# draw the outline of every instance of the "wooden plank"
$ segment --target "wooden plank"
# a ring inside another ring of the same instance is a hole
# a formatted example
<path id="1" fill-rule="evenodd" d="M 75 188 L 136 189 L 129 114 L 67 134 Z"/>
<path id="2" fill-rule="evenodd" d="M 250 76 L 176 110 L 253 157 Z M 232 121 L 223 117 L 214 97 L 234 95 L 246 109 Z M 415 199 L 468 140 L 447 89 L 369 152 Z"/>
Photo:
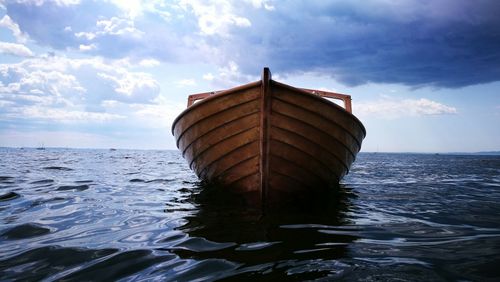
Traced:
<path id="1" fill-rule="evenodd" d="M 319 130 L 315 127 L 296 119 L 278 114 L 274 114 L 273 119 L 272 126 L 289 131 L 301 136 L 314 143 L 314 146 L 321 148 L 326 152 L 328 152 L 333 155 L 338 159 L 345 163 L 346 167 L 350 166 L 354 160 L 354 155 L 345 145 L 328 134 Z"/>
<path id="2" fill-rule="evenodd" d="M 227 187 L 227 191 L 234 194 L 238 194 L 242 196 L 246 202 L 246 204 L 251 205 L 257 207 L 262 205 L 261 193 L 260 184 L 260 173 L 254 173 L 256 174 L 249 175 L 233 183 Z"/>
<path id="3" fill-rule="evenodd" d="M 218 95 L 210 95 L 201 102 L 192 105 L 186 109 L 181 113 L 177 117 L 173 122 L 171 131 L 174 136 L 176 136 L 175 129 L 180 121 L 185 118 L 185 116 L 189 115 L 193 112 L 198 112 L 200 107 L 204 107 L 208 103 L 209 103 L 213 100 L 220 99 L 223 97 L 232 95 L 239 92 L 244 92 L 252 88 L 256 88 L 260 87 L 261 80 L 254 82 L 239 86 L 229 89 L 220 91 L 216 91 Z M 206 94 L 212 92 L 206 92 L 204 93 L 198 93 L 201 94 Z M 195 96 L 198 94 L 194 94 Z"/>
<path id="4" fill-rule="evenodd" d="M 211 147 L 207 150 L 197 155 L 191 160 L 190 165 L 191 167 L 198 175 L 208 166 L 219 161 L 230 152 L 239 150 L 244 146 L 258 140 L 259 136 L 259 131 L 256 127 L 254 130 L 249 130 L 228 138 Z M 240 159 L 246 157 L 240 155 Z"/>
<path id="5" fill-rule="evenodd" d="M 287 160 L 297 165 L 302 166 L 305 170 L 309 170 L 320 177 L 326 182 L 330 184 L 335 183 L 339 181 L 338 176 L 334 173 L 338 173 L 331 168 L 331 167 L 320 162 L 315 157 L 310 154 L 288 144 L 280 142 L 281 141 L 271 140 L 270 143 L 270 147 L 271 155 L 275 155 Z"/>
<path id="6" fill-rule="evenodd" d="M 192 160 L 196 154 L 200 154 L 211 147 L 234 135 L 238 134 L 256 127 L 259 125 L 259 113 L 254 113 L 231 121 L 211 130 L 204 134 L 194 137 L 197 138 L 184 149 L 183 154 L 186 159 Z"/>
<path id="7" fill-rule="evenodd" d="M 277 172 L 284 175 L 288 175 L 292 178 L 297 180 L 300 183 L 305 183 L 304 186 L 311 186 L 328 187 L 329 185 L 328 180 L 322 177 L 317 173 L 302 165 L 302 164 L 290 161 L 286 156 L 279 156 L 275 154 L 270 154 L 269 160 L 271 169 L 273 172 Z"/>
<path id="8" fill-rule="evenodd" d="M 355 138 L 360 145 L 365 135 L 365 130 L 361 123 L 351 114 L 347 112 L 339 106 L 320 97 L 307 93 L 295 92 L 285 87 L 278 86 L 279 90 L 275 91 L 275 98 L 282 100 L 294 105 L 299 106 L 312 112 L 315 112 L 321 115 L 328 120 L 341 126 Z"/>
<path id="9" fill-rule="evenodd" d="M 231 168 L 218 175 L 215 179 L 216 182 L 229 186 L 241 179 L 251 175 L 259 173 L 259 165 L 260 159 L 256 156 L 251 158 L 250 158 L 238 163 L 235 165 L 231 166 Z"/>
<path id="10" fill-rule="evenodd" d="M 255 87 L 242 91 L 233 93 L 230 95 L 225 95 L 221 96 L 215 95 L 205 100 L 194 105 L 187 109 L 197 109 L 184 112 L 176 121 L 173 127 L 173 133 L 178 139 L 182 137 L 183 132 L 189 129 L 194 124 L 206 119 L 209 119 L 211 116 L 220 114 L 222 112 L 227 111 L 251 101 L 259 98 L 260 94 L 260 87 Z"/>
<path id="11" fill-rule="evenodd" d="M 326 133 L 340 142 L 354 155 L 358 153 L 360 149 L 360 146 L 355 138 L 350 134 L 341 126 L 334 122 L 330 122 L 318 113 L 305 109 L 302 107 L 277 99 L 273 99 L 273 112 L 301 121 L 315 127 L 319 130 Z"/>
<path id="12" fill-rule="evenodd" d="M 238 150 L 233 151 L 226 154 L 216 162 L 213 163 L 208 166 L 200 173 L 200 177 L 208 179 L 215 179 L 221 174 L 242 162 L 243 162 L 251 158 L 259 158 L 259 143 L 257 140 L 242 147 L 238 148 Z"/>
<path id="13" fill-rule="evenodd" d="M 192 143 L 205 134 L 207 134 L 211 131 L 223 126 L 252 114 L 257 113 L 260 111 L 258 100 L 252 100 L 219 112 L 208 117 L 200 119 L 182 132 L 182 133 L 178 138 L 177 145 L 180 150 L 183 151 Z"/>
<path id="14" fill-rule="evenodd" d="M 325 166 L 330 167 L 335 174 L 339 179 L 343 177 L 348 170 L 345 160 L 343 160 L 319 147 L 313 142 L 302 136 L 286 130 L 274 127 L 272 126 L 270 136 L 271 134 L 271 139 L 280 142 L 285 143 L 296 148 L 297 149 L 307 153 L 316 159 L 320 162 Z"/>

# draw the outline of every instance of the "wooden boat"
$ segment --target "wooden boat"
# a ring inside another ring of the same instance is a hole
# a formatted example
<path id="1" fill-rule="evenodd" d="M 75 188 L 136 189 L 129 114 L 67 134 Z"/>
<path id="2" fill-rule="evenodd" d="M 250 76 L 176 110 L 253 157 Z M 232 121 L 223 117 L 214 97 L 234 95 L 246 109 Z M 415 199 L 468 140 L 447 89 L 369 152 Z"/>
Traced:
<path id="1" fill-rule="evenodd" d="M 264 68 L 261 80 L 224 91 L 211 92 L 192 95 L 188 97 L 188 108 L 177 117 L 172 126 L 172 132 L 179 148 L 190 167 L 202 180 L 212 183 L 219 189 L 244 196 L 248 203 L 271 205 L 287 200 L 301 199 L 305 196 L 320 195 L 333 186 L 338 185 L 340 179 L 347 173 L 361 147 L 361 143 L 366 134 L 364 126 L 351 112 L 351 96 L 316 90 L 295 88 L 271 79 L 271 74 L 268 68 Z M 344 101 L 345 109 L 329 100 L 323 97 L 338 99 Z"/>

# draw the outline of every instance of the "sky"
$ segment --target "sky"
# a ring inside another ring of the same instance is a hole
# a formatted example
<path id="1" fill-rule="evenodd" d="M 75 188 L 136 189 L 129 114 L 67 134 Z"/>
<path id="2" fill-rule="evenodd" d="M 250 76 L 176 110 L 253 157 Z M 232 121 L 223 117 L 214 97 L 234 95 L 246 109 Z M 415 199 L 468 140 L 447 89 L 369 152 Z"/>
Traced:
<path id="1" fill-rule="evenodd" d="M 185 108 L 188 94 L 225 89 L 258 80 L 264 66 L 270 67 L 274 80 L 298 87 L 326 90 L 352 95 L 353 112 L 365 125 L 367 132 L 362 152 L 471 152 L 500 150 L 500 12 L 500 0 L 366 0 L 362 1 L 184 0 L 104 1 L 78 0 L 0 0 L 0 146 L 21 147 L 123 148 L 140 149 L 176 149 L 170 129 L 172 121 Z"/>

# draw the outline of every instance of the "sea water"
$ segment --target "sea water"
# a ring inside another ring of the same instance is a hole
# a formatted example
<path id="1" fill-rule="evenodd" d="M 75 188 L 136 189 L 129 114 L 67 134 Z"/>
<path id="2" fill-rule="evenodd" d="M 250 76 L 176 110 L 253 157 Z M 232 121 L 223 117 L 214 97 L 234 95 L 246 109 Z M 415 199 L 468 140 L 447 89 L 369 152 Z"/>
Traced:
<path id="1" fill-rule="evenodd" d="M 499 281 L 500 273 L 500 156 L 361 153 L 336 192 L 325 201 L 308 209 L 284 208 L 269 212 L 234 204 L 230 200 L 205 195 L 205 190 L 178 151 L 51 149 L 44 150 L 0 148 L 0 281 L 65 280 L 148 280 L 169 281 L 252 280 L 257 279 L 273 281 L 283 280 L 412 281 Z"/>

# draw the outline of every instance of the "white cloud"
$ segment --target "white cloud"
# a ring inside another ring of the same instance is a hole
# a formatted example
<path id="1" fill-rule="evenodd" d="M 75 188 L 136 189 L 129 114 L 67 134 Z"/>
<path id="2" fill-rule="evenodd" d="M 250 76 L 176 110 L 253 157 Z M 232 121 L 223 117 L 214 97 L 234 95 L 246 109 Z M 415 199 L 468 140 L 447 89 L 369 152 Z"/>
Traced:
<path id="1" fill-rule="evenodd" d="M 212 1 L 190 0 L 182 0 L 178 3 L 180 7 L 187 11 L 192 11 L 198 20 L 198 26 L 202 35 L 217 35 L 225 37 L 229 35 L 229 28 L 233 26 L 242 27 L 250 27 L 251 23 L 249 19 L 235 14 L 234 8 L 230 2 L 217 0 Z"/>
<path id="2" fill-rule="evenodd" d="M 139 96 L 145 98 L 150 97 L 151 99 L 154 98 L 159 91 L 159 84 L 150 74 L 138 72 L 133 73 L 121 71 L 115 74 L 102 73 L 98 73 L 97 76 L 105 80 L 110 81 L 114 89 L 117 93 L 122 94 L 128 97 Z"/>
<path id="3" fill-rule="evenodd" d="M 52 2 L 59 6 L 65 6 L 78 5 L 80 2 L 80 0 L 16 0 L 15 2 L 24 4 L 28 4 L 38 6 L 40 6 L 47 2 Z"/>
<path id="4" fill-rule="evenodd" d="M 211 81 L 215 78 L 212 73 L 206 73 L 208 74 L 204 74 L 202 77 L 204 80 Z"/>
<path id="5" fill-rule="evenodd" d="M 93 40 L 96 36 L 96 34 L 91 32 L 78 32 L 74 34 L 77 38 L 84 38 L 88 40 Z"/>
<path id="6" fill-rule="evenodd" d="M 271 1 L 267 0 L 244 0 L 247 2 L 251 3 L 254 8 L 263 8 L 267 10 L 271 11 L 275 10 L 275 8 L 271 3 Z"/>
<path id="7" fill-rule="evenodd" d="M 196 85 L 196 81 L 193 79 L 183 79 L 181 80 L 176 82 L 176 83 L 179 87 L 192 86 Z"/>
<path id="8" fill-rule="evenodd" d="M 137 124 L 144 128 L 161 128 L 169 132 L 174 119 L 186 108 L 186 103 L 173 102 L 168 100 L 162 96 L 158 96 L 152 104 L 126 104 L 122 102 L 111 100 L 106 100 L 101 103 L 110 111 L 119 112 L 126 112 L 130 118 L 126 120 L 131 124 Z"/>
<path id="9" fill-rule="evenodd" d="M 4 15 L 4 16 L 0 21 L 0 27 L 4 27 L 9 29 L 12 33 L 18 43 L 25 43 L 27 42 L 29 38 L 27 34 L 22 32 L 19 27 L 19 25 L 12 20 L 8 15 Z"/>
<path id="10" fill-rule="evenodd" d="M 175 119 L 187 106 L 184 104 L 170 102 L 160 97 L 155 104 L 148 105 L 144 104 L 134 104 L 130 106 L 133 110 L 136 120 L 140 121 L 142 125 L 147 126 L 153 128 L 163 128 L 168 131 L 169 131 L 172 124 Z"/>
<path id="11" fill-rule="evenodd" d="M 101 20 L 97 21 L 96 26 L 101 29 L 98 33 L 99 34 L 123 35 L 130 35 L 135 37 L 139 37 L 145 33 L 135 28 L 134 21 L 120 18 L 116 17 L 112 17 L 111 19 L 107 20 Z"/>
<path id="12" fill-rule="evenodd" d="M 0 100 L 0 108 L 4 107 L 8 107 L 13 105 L 16 104 L 11 101 Z"/>
<path id="13" fill-rule="evenodd" d="M 130 0 L 126 1 L 120 0 L 108 0 L 112 3 L 122 11 L 126 17 L 130 19 L 134 19 L 142 15 L 146 12 L 157 14 L 165 20 L 169 20 L 171 18 L 171 14 L 168 10 L 171 4 L 167 1 L 157 0 Z"/>
<path id="14" fill-rule="evenodd" d="M 25 46 L 21 44 L 6 42 L 0 42 L 0 53 L 18 56 L 21 57 L 29 57 L 33 56 L 33 52 L 28 48 Z"/>
<path id="15" fill-rule="evenodd" d="M 52 122 L 72 123 L 79 122 L 97 123 L 108 122 L 126 117 L 133 116 L 135 109 L 129 105 L 154 104 L 160 90 L 158 82 L 148 73 L 128 71 L 129 64 L 128 59 L 118 60 L 105 60 L 101 58 L 76 59 L 54 56 L 28 58 L 17 64 L 0 64 L 0 101 L 2 101 L 2 118 L 10 120 L 23 119 Z M 124 105 L 118 108 L 112 108 L 113 102 Z M 8 103 L 9 107 L 4 107 Z"/>
<path id="16" fill-rule="evenodd" d="M 67 74 L 57 71 L 40 70 L 29 68 L 25 68 L 19 65 L 13 64 L 15 65 L 0 65 L 0 81 L 4 81 L 0 85 L 0 93 L 23 94 L 29 93 L 34 94 L 48 94 L 56 97 L 60 97 L 67 93 L 85 92 L 85 90 L 73 75 Z"/>
<path id="17" fill-rule="evenodd" d="M 112 120 L 121 119 L 125 118 L 125 116 L 117 114 L 106 113 L 96 112 L 92 112 L 77 110 L 72 110 L 57 108 L 47 108 L 36 106 L 22 107 L 19 112 L 15 116 L 30 119 L 41 120 L 47 120 L 65 123 L 71 123 L 78 122 L 82 123 L 95 122 L 103 122 Z"/>
<path id="18" fill-rule="evenodd" d="M 139 62 L 139 64 L 140 66 L 145 67 L 154 67 L 160 65 L 160 62 L 158 60 L 154 59 L 144 59 Z"/>
<path id="19" fill-rule="evenodd" d="M 416 99 L 401 99 L 387 96 L 381 97 L 383 98 L 376 101 L 366 102 L 357 102 L 353 110 L 356 115 L 365 116 L 374 116 L 391 119 L 412 116 L 427 116 L 434 115 L 455 114 L 459 111 L 454 107 L 445 105 L 441 103 L 424 98 Z"/>
<path id="20" fill-rule="evenodd" d="M 80 44 L 79 46 L 79 50 L 82 51 L 89 51 L 94 50 L 98 47 L 97 46 L 96 44 L 83 45 L 85 44 Z"/>
<path id="21" fill-rule="evenodd" d="M 218 72 L 216 75 L 212 75 L 207 77 L 204 76 L 205 79 L 210 78 L 211 83 L 215 88 L 225 89 L 258 80 L 258 76 L 247 75 L 242 73 L 239 68 L 239 67 L 234 61 L 230 61 L 227 65 L 222 67 L 218 68 Z"/>
<path id="22" fill-rule="evenodd" d="M 94 31 L 85 31 L 75 32 L 74 35 L 76 38 L 83 39 L 90 41 L 95 40 L 95 39 L 106 35 L 110 35 L 126 37 L 141 38 L 145 33 L 135 28 L 135 24 L 133 20 L 115 17 L 111 17 L 110 19 L 102 19 L 97 21 L 95 26 Z"/>

